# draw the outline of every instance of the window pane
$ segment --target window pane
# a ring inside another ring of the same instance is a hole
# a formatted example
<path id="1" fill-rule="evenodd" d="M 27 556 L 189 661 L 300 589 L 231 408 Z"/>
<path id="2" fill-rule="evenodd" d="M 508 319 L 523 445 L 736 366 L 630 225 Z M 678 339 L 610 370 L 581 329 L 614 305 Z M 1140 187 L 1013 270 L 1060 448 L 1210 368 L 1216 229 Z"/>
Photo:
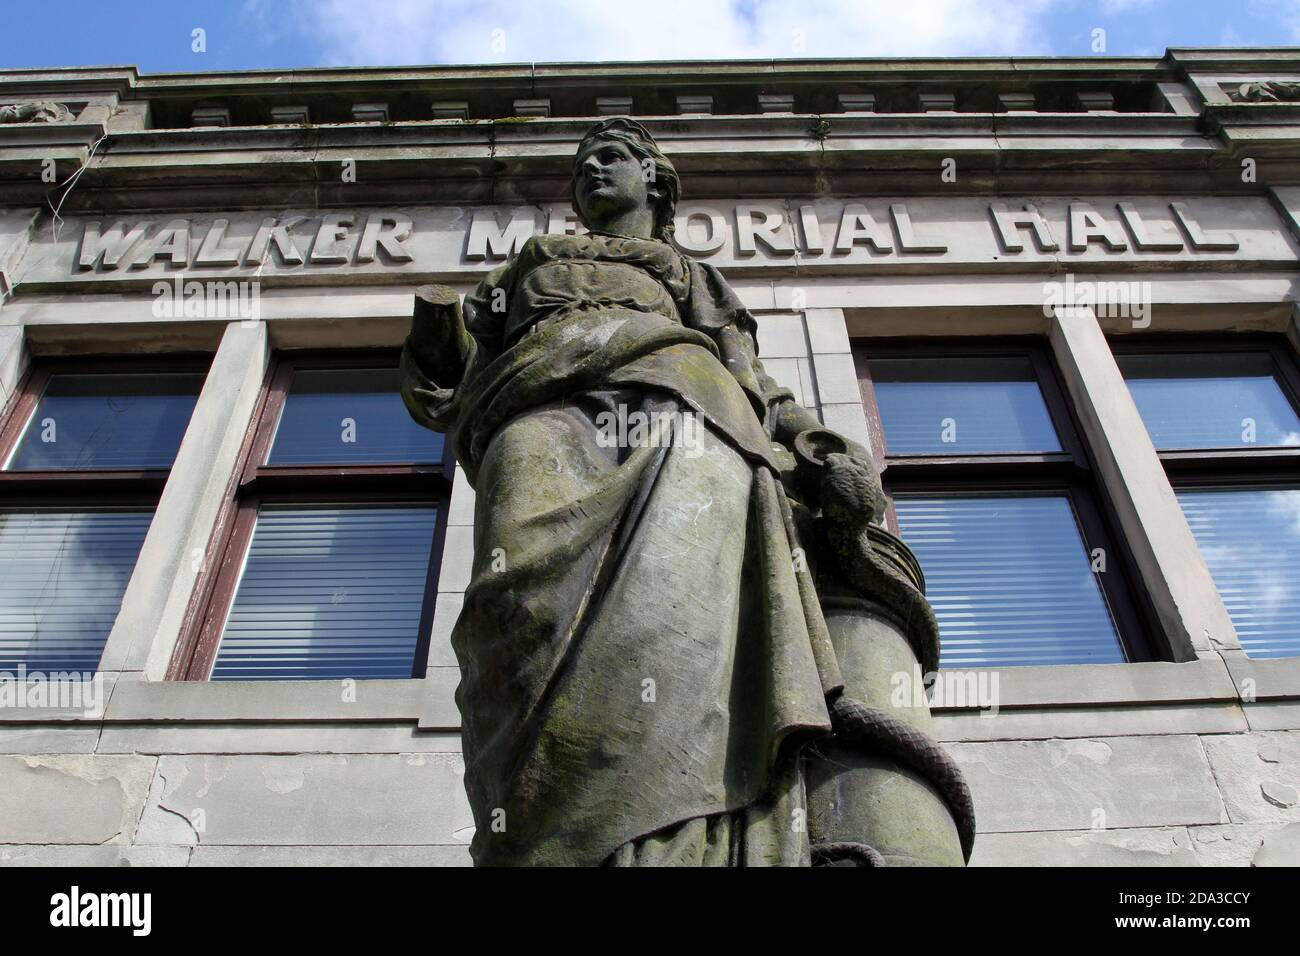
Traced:
<path id="1" fill-rule="evenodd" d="M 8 465 L 9 470 L 166 469 L 171 466 L 205 378 L 202 373 L 111 373 L 103 374 L 53 374 Z"/>
<path id="2" fill-rule="evenodd" d="M 1300 488 L 1283 489 L 1179 490 L 1178 497 L 1200 550 L 1233 621 L 1243 649 L 1251 658 L 1274 658 L 1300 655 L 1300 542 Z"/>
<path id="3" fill-rule="evenodd" d="M 1276 379 L 1270 355 L 1262 353 L 1241 355 L 1119 355 L 1117 361 L 1154 444 L 1160 449 L 1229 448 L 1300 445 L 1300 419 Z"/>
<path id="4" fill-rule="evenodd" d="M 887 450 L 889 455 L 958 455 L 996 453 L 1057 452 L 1062 450 L 1029 358 L 886 359 L 869 361 L 870 370 L 883 426 Z"/>
<path id="5" fill-rule="evenodd" d="M 443 436 L 419 425 L 412 419 L 400 395 L 397 368 L 374 369 L 338 369 L 296 370 L 289 390 L 268 461 L 272 465 L 418 462 L 433 463 L 441 461 Z"/>
<path id="6" fill-rule="evenodd" d="M 434 506 L 268 505 L 261 508 L 212 674 L 212 679 L 287 679 L 404 678 L 412 675 L 436 515 Z"/>
<path id="7" fill-rule="evenodd" d="M 153 513 L 147 510 L 81 511 L 43 510 L 27 512 L 0 512 L 0 671 L 13 672 L 21 662 L 30 671 L 96 671 L 107 635 L 111 629 Z"/>
<path id="8" fill-rule="evenodd" d="M 938 617 L 942 636 L 942 667 L 953 668 L 1040 664 L 1105 663 L 1125 661 L 1114 624 L 1085 549 L 1072 508 L 1066 496 L 1025 497 L 897 497 L 894 502 L 903 540 L 915 551 L 926 577 L 927 595 Z"/>

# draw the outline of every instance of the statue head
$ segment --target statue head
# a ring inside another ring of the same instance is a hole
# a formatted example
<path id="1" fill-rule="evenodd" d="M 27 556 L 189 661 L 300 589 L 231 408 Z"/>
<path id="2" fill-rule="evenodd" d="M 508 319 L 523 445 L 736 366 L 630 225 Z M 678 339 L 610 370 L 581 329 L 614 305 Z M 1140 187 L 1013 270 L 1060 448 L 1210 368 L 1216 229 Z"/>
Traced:
<path id="1" fill-rule="evenodd" d="M 652 237 L 667 242 L 672 237 L 674 212 L 680 193 L 680 183 L 675 169 L 644 127 L 631 119 L 617 117 L 602 121 L 591 128 L 580 142 L 575 158 L 571 183 L 572 205 L 580 221 L 590 230 L 600 232 L 604 224 L 643 206 L 653 215 Z"/>

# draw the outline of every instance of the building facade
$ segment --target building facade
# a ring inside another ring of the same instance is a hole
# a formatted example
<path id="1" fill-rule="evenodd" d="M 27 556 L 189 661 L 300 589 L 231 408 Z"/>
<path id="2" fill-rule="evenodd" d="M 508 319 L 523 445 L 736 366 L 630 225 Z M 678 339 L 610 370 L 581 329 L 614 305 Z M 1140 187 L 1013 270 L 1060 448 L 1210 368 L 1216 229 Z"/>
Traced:
<path id="1" fill-rule="evenodd" d="M 465 293 L 534 234 L 576 231 L 567 185 L 576 141 L 598 116 L 633 115 L 650 129 L 683 178 L 675 240 L 681 251 L 719 266 L 757 318 L 763 365 L 826 423 L 874 449 L 892 502 L 887 523 L 917 551 L 945 639 L 938 675 L 897 675 L 897 694 L 931 693 L 939 736 L 967 773 L 977 804 L 976 865 L 1259 865 L 1300 862 L 1300 181 L 1300 50 L 1172 50 L 1158 58 L 661 63 L 140 75 L 133 67 L 0 72 L 0 713 L 0 862 L 17 865 L 466 864 L 472 825 L 463 785 L 450 634 L 473 559 L 473 493 L 442 441 L 405 420 L 395 372 L 417 285 L 439 281 Z"/>

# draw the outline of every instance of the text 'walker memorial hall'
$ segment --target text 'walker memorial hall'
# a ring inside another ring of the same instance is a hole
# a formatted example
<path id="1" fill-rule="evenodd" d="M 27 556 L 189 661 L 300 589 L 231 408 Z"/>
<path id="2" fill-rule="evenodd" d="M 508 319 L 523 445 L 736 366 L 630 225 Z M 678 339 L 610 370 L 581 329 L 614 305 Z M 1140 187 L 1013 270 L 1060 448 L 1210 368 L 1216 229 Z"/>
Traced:
<path id="1" fill-rule="evenodd" d="M 42 865 L 1297 865 L 1300 849 L 1300 50 L 1174 49 L 1157 58 L 715 61 L 141 75 L 131 67 L 0 71 L 0 863 Z"/>

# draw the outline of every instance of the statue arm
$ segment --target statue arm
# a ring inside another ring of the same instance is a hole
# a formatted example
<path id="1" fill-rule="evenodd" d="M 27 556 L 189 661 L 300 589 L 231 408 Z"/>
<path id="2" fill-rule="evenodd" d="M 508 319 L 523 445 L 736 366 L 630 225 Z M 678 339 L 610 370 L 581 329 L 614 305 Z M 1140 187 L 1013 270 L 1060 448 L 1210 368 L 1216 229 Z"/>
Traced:
<path id="1" fill-rule="evenodd" d="M 411 329 L 404 343 L 400 364 L 400 390 L 407 408 L 418 423 L 437 431 L 447 431 L 454 426 L 458 410 L 456 399 L 458 386 L 499 351 L 501 319 L 489 306 L 495 291 L 507 281 L 508 265 L 490 273 L 462 304 L 458 294 L 451 288 L 439 285 L 423 286 L 416 290 Z"/>

